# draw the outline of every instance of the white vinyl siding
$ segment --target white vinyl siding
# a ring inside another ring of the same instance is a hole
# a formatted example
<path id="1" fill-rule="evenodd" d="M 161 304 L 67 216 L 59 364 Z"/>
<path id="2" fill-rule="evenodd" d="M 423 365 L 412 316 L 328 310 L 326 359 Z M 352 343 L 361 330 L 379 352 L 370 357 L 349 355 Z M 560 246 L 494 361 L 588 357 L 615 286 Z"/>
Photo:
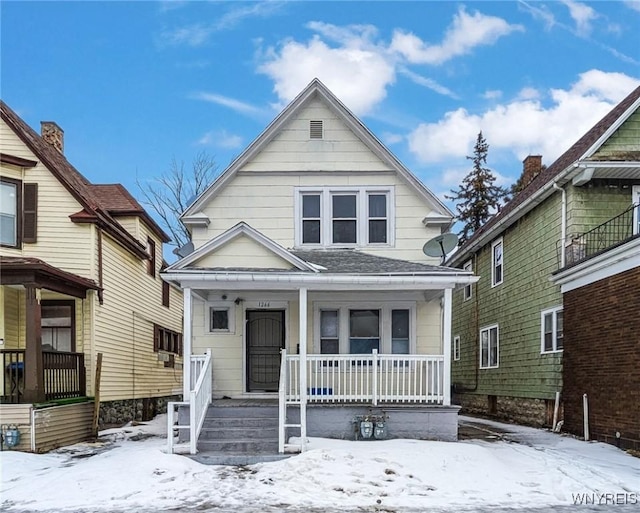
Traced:
<path id="1" fill-rule="evenodd" d="M 541 312 L 541 353 L 548 353 L 563 351 L 563 311 L 562 306 L 550 309 Z"/>
<path id="2" fill-rule="evenodd" d="M 499 328 L 497 324 L 480 329 L 480 369 L 495 368 L 499 366 Z"/>
<path id="3" fill-rule="evenodd" d="M 492 243 L 491 248 L 492 265 L 491 270 L 491 286 L 494 287 L 502 283 L 504 279 L 504 258 L 503 249 L 504 251 L 503 239 L 501 238 Z"/>

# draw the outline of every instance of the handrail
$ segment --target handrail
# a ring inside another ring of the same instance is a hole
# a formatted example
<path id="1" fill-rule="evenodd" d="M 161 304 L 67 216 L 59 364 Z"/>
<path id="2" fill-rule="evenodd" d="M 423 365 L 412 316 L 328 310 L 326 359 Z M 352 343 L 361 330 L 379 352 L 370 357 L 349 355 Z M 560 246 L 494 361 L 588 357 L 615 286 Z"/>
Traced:
<path id="1" fill-rule="evenodd" d="M 278 441 L 279 453 L 284 453 L 286 440 L 286 430 L 285 426 L 286 418 L 286 400 L 287 396 L 286 389 L 286 385 L 288 380 L 287 375 L 287 368 L 286 364 L 287 360 L 287 356 L 286 349 L 281 349 L 281 360 L 279 386 L 279 409 L 278 432 Z"/>
<path id="2" fill-rule="evenodd" d="M 192 455 L 197 453 L 197 443 L 206 415 L 208 407 L 211 402 L 212 392 L 212 362 L 211 351 L 209 348 L 204 355 L 193 355 L 188 363 L 194 365 L 197 373 L 193 374 L 196 383 L 191 389 L 188 401 L 169 402 L 167 408 L 167 452 L 174 453 L 176 444 L 174 432 L 189 429 L 189 451 Z M 176 414 L 181 406 L 189 406 L 189 424 L 179 424 L 179 418 L 176 418 Z"/>

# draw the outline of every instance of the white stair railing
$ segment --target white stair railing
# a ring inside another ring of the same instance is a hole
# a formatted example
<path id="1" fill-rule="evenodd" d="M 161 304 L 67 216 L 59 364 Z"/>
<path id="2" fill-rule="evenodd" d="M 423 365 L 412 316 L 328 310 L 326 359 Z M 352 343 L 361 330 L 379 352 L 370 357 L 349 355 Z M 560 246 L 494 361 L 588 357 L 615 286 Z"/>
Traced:
<path id="1" fill-rule="evenodd" d="M 212 392 L 212 363 L 211 352 L 209 348 L 205 355 L 192 356 L 191 363 L 193 384 L 189 396 L 189 401 L 171 402 L 167 405 L 168 415 L 167 437 L 169 454 L 175 452 L 176 446 L 176 436 L 179 436 L 180 430 L 189 430 L 189 451 L 191 455 L 197 453 L 197 443 L 206 415 L 208 407 L 211 402 Z M 179 410 L 181 406 L 189 406 L 189 420 L 187 424 L 179 424 Z"/>
<path id="2" fill-rule="evenodd" d="M 279 423 L 278 427 L 279 439 L 279 452 L 296 451 L 301 453 L 304 449 L 305 445 L 302 439 L 306 434 L 306 429 L 303 429 L 303 423 L 306 416 L 303 410 L 306 406 L 301 402 L 299 393 L 291 393 L 295 390 L 299 390 L 299 356 L 287 356 L 286 349 L 281 349 L 281 362 L 279 388 Z M 287 408 L 293 405 L 299 406 L 299 423 L 291 423 L 288 421 Z M 288 428 L 299 428 L 301 444 L 292 444 L 288 443 Z"/>

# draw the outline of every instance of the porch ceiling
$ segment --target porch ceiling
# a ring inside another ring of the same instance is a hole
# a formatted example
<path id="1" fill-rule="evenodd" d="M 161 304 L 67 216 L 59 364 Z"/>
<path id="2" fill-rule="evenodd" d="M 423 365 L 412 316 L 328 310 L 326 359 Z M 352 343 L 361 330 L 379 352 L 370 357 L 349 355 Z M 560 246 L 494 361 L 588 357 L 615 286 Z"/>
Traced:
<path id="1" fill-rule="evenodd" d="M 45 289 L 83 299 L 86 295 L 87 290 L 100 290 L 100 288 L 94 281 L 54 267 L 37 258 L 0 256 L 0 285 L 19 285 Z"/>

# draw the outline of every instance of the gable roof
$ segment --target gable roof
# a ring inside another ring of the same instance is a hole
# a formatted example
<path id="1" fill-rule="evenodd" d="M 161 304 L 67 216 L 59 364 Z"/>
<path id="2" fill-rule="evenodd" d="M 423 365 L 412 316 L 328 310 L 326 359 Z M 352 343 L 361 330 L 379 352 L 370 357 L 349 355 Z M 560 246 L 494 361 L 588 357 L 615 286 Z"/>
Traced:
<path id="1" fill-rule="evenodd" d="M 240 236 L 245 236 L 262 246 L 277 256 L 288 262 L 298 270 L 317 272 L 316 267 L 305 261 L 267 237 L 244 222 L 240 222 L 216 237 L 212 239 L 193 252 L 169 267 L 166 271 L 178 270 L 188 268 L 189 265 L 220 248 Z"/>
<path id="2" fill-rule="evenodd" d="M 500 211 L 478 230 L 473 235 L 449 260 L 449 265 L 458 265 L 472 253 L 496 237 L 523 215 L 549 196 L 554 190 L 553 186 L 560 180 L 564 180 L 570 172 L 574 171 L 580 162 L 591 157 L 624 122 L 628 117 L 640 107 L 640 87 L 637 87 L 547 168 L 538 174 L 531 183 L 510 201 L 502 207 Z"/>
<path id="3" fill-rule="evenodd" d="M 20 139 L 60 182 L 84 209 L 69 217 L 75 222 L 82 222 L 95 223 L 130 251 L 141 258 L 148 258 L 145 247 L 113 218 L 109 211 L 109 199 L 104 204 L 105 196 L 78 171 L 72 166 L 62 154 L 45 141 L 12 110 L 8 107 L 4 101 L 0 100 L 0 116 Z M 145 220 L 151 228 L 164 242 L 168 242 L 169 238 L 151 218 L 147 215 Z M 126 193 L 134 202 L 132 197 Z"/>
<path id="4" fill-rule="evenodd" d="M 190 216 L 197 214 L 202 207 L 223 187 L 228 183 L 242 167 L 264 149 L 267 144 L 278 134 L 281 128 L 296 116 L 299 111 L 315 98 L 320 98 L 370 150 L 379 158 L 397 172 L 400 177 L 424 199 L 436 212 L 452 220 L 453 214 L 420 180 L 393 155 L 390 151 L 319 79 L 315 78 L 266 128 L 229 166 L 226 170 L 217 177 L 207 189 L 200 194 L 181 216 L 182 221 L 188 221 Z"/>

